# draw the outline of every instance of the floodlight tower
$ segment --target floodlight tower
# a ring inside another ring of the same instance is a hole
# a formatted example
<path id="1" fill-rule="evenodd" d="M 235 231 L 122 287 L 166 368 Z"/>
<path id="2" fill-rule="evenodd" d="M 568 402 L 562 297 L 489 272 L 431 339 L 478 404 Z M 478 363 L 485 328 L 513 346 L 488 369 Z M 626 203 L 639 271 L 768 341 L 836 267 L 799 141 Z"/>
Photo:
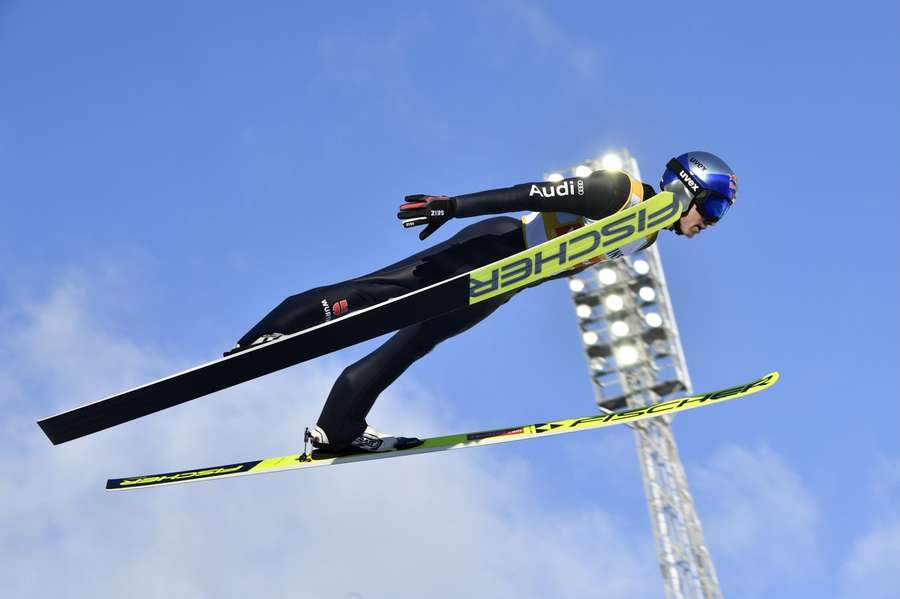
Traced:
<path id="1" fill-rule="evenodd" d="M 639 407 L 692 388 L 658 250 L 655 245 L 638 253 L 612 261 L 602 262 L 571 277 L 569 284 L 598 407 L 603 411 Z M 722 596 L 712 561 L 706 546 L 670 425 L 671 416 L 641 421 L 633 427 L 666 596 L 672 599 L 718 598 Z M 640 175 L 637 163 L 625 149 L 570 168 L 573 175 L 583 177 L 598 169 L 622 169 L 639 180 Z M 563 179 L 562 173 L 552 173 L 545 178 L 550 181 Z"/>

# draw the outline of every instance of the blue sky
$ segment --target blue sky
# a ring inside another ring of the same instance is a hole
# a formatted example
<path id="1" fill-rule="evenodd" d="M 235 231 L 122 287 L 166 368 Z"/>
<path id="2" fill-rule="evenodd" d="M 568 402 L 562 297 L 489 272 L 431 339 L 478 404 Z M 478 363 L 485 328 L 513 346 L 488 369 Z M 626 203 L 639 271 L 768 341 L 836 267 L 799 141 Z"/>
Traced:
<path id="1" fill-rule="evenodd" d="M 783 382 L 763 396 L 678 418 L 674 428 L 723 589 L 731 597 L 885 597 L 899 594 L 900 476 L 897 393 L 886 382 L 898 357 L 898 205 L 893 187 L 898 167 L 898 8 L 891 1 L 844 4 L 755 2 L 735 6 L 516 2 L 402 3 L 193 3 L 27 2 L 0 1 L 0 295 L 0 397 L 3 419 L 0 546 L 6 556 L 0 571 L 20 596 L 114 596 L 119 582 L 139 580 L 146 597 L 162 591 L 153 578 L 166 568 L 174 596 L 221 596 L 243 586 L 289 597 L 299 585 L 322 597 L 377 597 L 400 588 L 454 597 L 462 580 L 501 597 L 528 581 L 536 596 L 548 589 L 569 597 L 662 596 L 637 463 L 628 429 L 410 460 L 126 495 L 102 493 L 105 477 L 242 460 L 293 452 L 339 370 L 374 347 L 373 342 L 84 440 L 52 448 L 34 424 L 36 419 L 216 356 L 286 295 L 376 269 L 424 247 L 395 217 L 396 207 L 408 193 L 458 194 L 540 179 L 543 173 L 624 145 L 638 158 L 646 181 L 656 183 L 666 160 L 683 151 L 703 149 L 721 154 L 739 173 L 741 197 L 725 222 L 690 242 L 666 236 L 659 243 L 696 389 L 726 387 L 778 368 Z M 588 414 L 594 409 L 567 289 L 560 281 L 522 294 L 480 326 L 434 351 L 387 393 L 371 415 L 379 428 L 410 434 L 452 432 Z M 441 240 L 466 223 L 451 222 L 430 240 Z M 59 578 L 45 576 L 48 559 L 64 566 Z M 416 555 L 395 556 L 413 540 L 422 544 Z M 346 547 L 370 544 L 376 549 L 346 556 Z M 445 559 L 459 560 L 456 579 L 446 573 Z"/>

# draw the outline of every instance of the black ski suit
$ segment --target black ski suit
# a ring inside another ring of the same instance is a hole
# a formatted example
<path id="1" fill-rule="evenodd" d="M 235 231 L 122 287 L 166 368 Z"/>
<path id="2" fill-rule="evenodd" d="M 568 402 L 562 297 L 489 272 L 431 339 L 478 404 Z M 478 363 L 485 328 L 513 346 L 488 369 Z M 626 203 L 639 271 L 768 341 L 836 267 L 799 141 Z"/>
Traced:
<path id="1" fill-rule="evenodd" d="M 290 334 L 444 280 L 527 249 L 522 220 L 510 217 L 497 217 L 480 221 L 466 227 L 447 240 L 401 261 L 369 274 L 332 285 L 316 288 L 287 298 L 241 338 L 238 344 L 243 348 L 267 333 Z M 379 348 L 345 369 L 335 382 L 317 423 L 325 432 L 333 449 L 341 449 L 362 433 L 366 426 L 366 417 L 378 396 L 414 362 L 427 354 L 439 343 L 474 326 L 511 298 L 515 291 L 432 319 L 402 328 Z M 644 198 L 653 195 L 652 190 L 619 171 L 599 171 L 580 181 L 581 194 L 553 195 L 553 190 L 572 181 L 572 191 L 577 179 L 565 180 L 561 183 L 526 183 L 512 187 L 454 197 L 456 218 L 518 211 L 561 212 L 598 220 L 626 207 L 636 185 Z"/>

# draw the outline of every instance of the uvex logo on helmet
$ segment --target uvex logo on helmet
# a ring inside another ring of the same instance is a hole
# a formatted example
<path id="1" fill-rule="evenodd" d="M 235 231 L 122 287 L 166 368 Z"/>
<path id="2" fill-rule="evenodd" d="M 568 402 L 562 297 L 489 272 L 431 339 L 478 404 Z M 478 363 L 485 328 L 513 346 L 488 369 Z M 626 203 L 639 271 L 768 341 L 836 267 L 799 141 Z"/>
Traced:
<path id="1" fill-rule="evenodd" d="M 707 170 L 707 168 L 700 160 L 693 156 L 692 155 L 689 159 L 690 163 L 693 164 L 702 170 Z"/>
<path id="2" fill-rule="evenodd" d="M 577 182 L 570 180 L 561 182 L 557 185 L 540 185 L 532 184 L 529 194 L 529 198 L 536 195 L 546 198 L 551 197 L 577 195 L 584 195 L 584 181 L 578 178 Z"/>
<path id="3" fill-rule="evenodd" d="M 690 175 L 690 174 L 683 169 L 679 171 L 679 177 L 685 185 L 691 191 L 696 193 L 700 191 L 700 186 L 696 182 Z"/>

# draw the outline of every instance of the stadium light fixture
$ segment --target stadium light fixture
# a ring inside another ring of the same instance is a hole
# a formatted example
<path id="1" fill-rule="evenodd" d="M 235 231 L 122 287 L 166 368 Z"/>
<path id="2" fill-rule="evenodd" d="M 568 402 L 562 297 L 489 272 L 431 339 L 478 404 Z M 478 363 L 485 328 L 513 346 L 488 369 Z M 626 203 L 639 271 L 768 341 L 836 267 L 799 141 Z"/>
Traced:
<path id="1" fill-rule="evenodd" d="M 629 366 L 635 364 L 638 360 L 639 355 L 637 349 L 631 345 L 622 345 L 615 352 L 617 362 L 621 366 Z"/>
<path id="2" fill-rule="evenodd" d="M 650 266 L 648 262 L 642 259 L 637 259 L 639 260 L 635 260 L 632 266 L 637 273 L 641 275 L 645 275 L 650 271 Z"/>
<path id="3" fill-rule="evenodd" d="M 620 156 L 614 153 L 608 153 L 601 158 L 601 164 L 604 170 L 621 170 L 623 166 L 623 162 Z"/>
<path id="4" fill-rule="evenodd" d="M 577 278 L 571 278 L 569 281 L 569 286 L 570 290 L 574 293 L 579 293 L 583 291 L 585 287 L 585 283 L 581 280 Z"/>
<path id="5" fill-rule="evenodd" d="M 574 170 L 574 176 L 581 178 L 588 177 L 592 173 L 592 169 L 588 166 L 583 164 L 577 166 Z"/>
<path id="6" fill-rule="evenodd" d="M 653 301 L 656 297 L 656 292 L 652 287 L 648 286 L 644 286 L 639 289 L 639 295 L 642 300 L 649 303 Z"/>
<path id="7" fill-rule="evenodd" d="M 611 327 L 611 331 L 614 336 L 619 337 L 623 337 L 629 334 L 629 328 L 628 324 L 624 321 L 619 320 L 612 323 Z"/>
<path id="8" fill-rule="evenodd" d="M 601 283 L 605 285 L 610 285 L 616 282 L 617 278 L 616 272 L 610 268 L 603 268 L 598 273 L 598 278 Z"/>
<path id="9" fill-rule="evenodd" d="M 614 312 L 621 310 L 624 306 L 624 301 L 622 297 L 614 294 L 610 295 L 605 299 L 604 304 L 609 311 Z"/>
<path id="10" fill-rule="evenodd" d="M 646 314 L 645 319 L 648 325 L 655 328 L 662 325 L 662 317 L 658 313 L 653 312 Z"/>

